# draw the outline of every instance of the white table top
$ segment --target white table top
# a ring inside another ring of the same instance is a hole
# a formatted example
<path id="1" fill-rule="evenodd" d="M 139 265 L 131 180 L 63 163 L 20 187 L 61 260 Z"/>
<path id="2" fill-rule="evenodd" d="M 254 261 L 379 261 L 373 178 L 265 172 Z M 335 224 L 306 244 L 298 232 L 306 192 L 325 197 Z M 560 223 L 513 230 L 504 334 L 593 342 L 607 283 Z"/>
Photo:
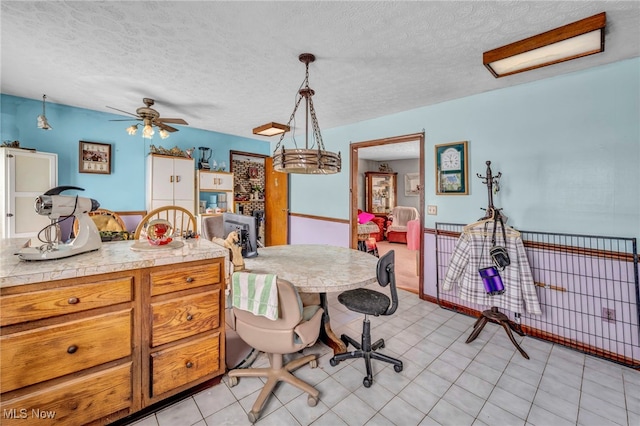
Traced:
<path id="1" fill-rule="evenodd" d="M 244 259 L 246 272 L 261 273 L 271 273 L 294 284 L 299 291 L 313 293 L 338 292 L 360 287 L 377 282 L 376 269 L 378 258 L 365 252 L 343 247 L 324 245 L 282 245 L 262 248 L 258 249 L 259 256 L 252 258 Z"/>

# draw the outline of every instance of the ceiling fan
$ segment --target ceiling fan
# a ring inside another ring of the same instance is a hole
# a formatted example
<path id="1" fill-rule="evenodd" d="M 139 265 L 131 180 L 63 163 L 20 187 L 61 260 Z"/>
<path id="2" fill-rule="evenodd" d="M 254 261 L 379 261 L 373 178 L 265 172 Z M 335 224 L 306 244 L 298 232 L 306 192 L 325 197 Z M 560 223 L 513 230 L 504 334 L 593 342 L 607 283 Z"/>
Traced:
<path id="1" fill-rule="evenodd" d="M 108 106 L 106 107 L 135 117 L 135 119 L 109 120 L 112 121 L 127 121 L 134 120 L 143 121 L 144 125 L 156 126 L 162 130 L 169 132 L 175 132 L 179 130 L 165 123 L 188 125 L 188 124 L 184 119 L 178 118 L 167 118 L 161 117 L 159 112 L 151 107 L 154 105 L 155 101 L 150 98 L 143 98 L 143 103 L 147 106 L 141 107 L 136 109 L 136 114 L 135 114 L 112 107 Z"/>

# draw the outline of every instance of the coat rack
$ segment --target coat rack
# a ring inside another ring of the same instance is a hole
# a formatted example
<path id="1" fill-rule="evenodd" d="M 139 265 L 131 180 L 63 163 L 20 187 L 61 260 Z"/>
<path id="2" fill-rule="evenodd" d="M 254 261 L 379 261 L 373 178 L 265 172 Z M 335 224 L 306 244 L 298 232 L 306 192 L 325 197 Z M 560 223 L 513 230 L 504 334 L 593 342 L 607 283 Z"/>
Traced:
<path id="1" fill-rule="evenodd" d="M 530 359 L 528 355 L 520 346 L 512 334 L 512 330 L 521 336 L 525 335 L 520 326 L 509 319 L 505 314 L 500 312 L 497 307 L 492 307 L 491 309 L 483 311 L 481 315 L 474 325 L 474 329 L 469 337 L 467 338 L 466 343 L 470 343 L 476 339 L 489 320 L 502 326 L 513 344 L 525 359 Z M 501 176 L 501 171 L 494 177 L 490 166 L 492 161 L 486 161 L 487 168 L 486 171 L 486 176 L 476 175 L 484 181 L 482 183 L 487 185 L 488 195 L 488 205 L 485 217 L 480 220 L 491 219 L 495 221 L 499 219 L 504 220 L 500 212 L 503 209 L 496 209 L 493 203 L 493 194 L 499 192 L 499 180 Z"/>
<path id="2" fill-rule="evenodd" d="M 491 161 L 486 161 L 487 168 L 486 171 L 486 176 L 483 176 L 476 172 L 477 177 L 483 179 L 482 183 L 487 185 L 488 197 L 488 207 L 486 210 L 487 214 L 481 220 L 492 218 L 498 218 L 493 215 L 499 214 L 500 209 L 495 209 L 493 202 L 493 196 L 494 192 L 496 193 L 500 190 L 499 185 L 499 180 L 502 176 L 500 171 L 496 176 L 493 176 L 491 168 Z"/>

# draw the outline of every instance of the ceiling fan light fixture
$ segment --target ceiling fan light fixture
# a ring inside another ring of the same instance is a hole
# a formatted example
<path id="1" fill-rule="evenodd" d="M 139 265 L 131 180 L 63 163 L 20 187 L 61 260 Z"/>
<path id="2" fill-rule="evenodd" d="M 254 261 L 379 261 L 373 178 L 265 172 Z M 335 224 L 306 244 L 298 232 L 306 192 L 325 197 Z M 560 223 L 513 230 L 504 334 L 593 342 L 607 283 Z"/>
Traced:
<path id="1" fill-rule="evenodd" d="M 155 133 L 155 132 L 149 121 L 145 119 L 145 122 L 143 130 L 142 137 L 148 139 L 152 139 L 152 138 Z"/>
<path id="2" fill-rule="evenodd" d="M 273 154 L 273 167 L 275 171 L 298 174 L 334 174 L 341 171 L 341 154 L 325 150 L 312 99 L 315 92 L 309 87 L 309 63 L 315 62 L 315 55 L 308 53 L 299 54 L 299 60 L 305 64 L 306 68 L 305 78 L 298 93 L 294 109 L 286 126 L 290 129 L 290 125 L 294 118 L 301 101 L 304 97 L 306 106 L 305 121 L 305 148 L 298 148 L 295 139 L 295 135 L 292 135 L 293 149 L 286 149 L 282 143 L 286 132 L 282 132 Z M 313 143 L 309 146 L 309 124 L 311 124 Z"/>
<path id="3" fill-rule="evenodd" d="M 253 129 L 253 134 L 265 136 L 273 136 L 285 133 L 291 130 L 288 125 L 272 122 L 257 127 Z"/>
<path id="4" fill-rule="evenodd" d="M 604 51 L 605 41 L 606 12 L 598 14 L 566 25 L 483 53 L 483 65 L 497 78 L 522 72 L 602 52 Z"/>
<path id="5" fill-rule="evenodd" d="M 183 118 L 169 118 L 161 117 L 159 112 L 151 107 L 156 103 L 152 98 L 143 98 L 144 107 L 137 108 L 135 114 L 120 109 L 107 106 L 107 108 L 113 109 L 122 113 L 135 117 L 134 119 L 142 122 L 130 126 L 125 129 L 130 136 L 136 135 L 139 126 L 143 127 L 142 137 L 146 139 L 152 139 L 155 132 L 154 127 L 159 128 L 159 134 L 162 139 L 168 138 L 171 132 L 175 132 L 179 130 L 166 123 L 189 125 Z M 128 121 L 126 120 L 116 119 L 111 121 Z"/>
<path id="6" fill-rule="evenodd" d="M 43 94 L 43 110 L 42 115 L 38 115 L 37 120 L 37 127 L 44 130 L 52 130 L 52 127 L 50 126 L 46 117 L 45 110 L 45 103 L 46 95 Z"/>
<path id="7" fill-rule="evenodd" d="M 132 136 L 136 134 L 138 129 L 139 124 L 134 124 L 130 126 L 126 128 L 126 130 L 128 134 Z"/>

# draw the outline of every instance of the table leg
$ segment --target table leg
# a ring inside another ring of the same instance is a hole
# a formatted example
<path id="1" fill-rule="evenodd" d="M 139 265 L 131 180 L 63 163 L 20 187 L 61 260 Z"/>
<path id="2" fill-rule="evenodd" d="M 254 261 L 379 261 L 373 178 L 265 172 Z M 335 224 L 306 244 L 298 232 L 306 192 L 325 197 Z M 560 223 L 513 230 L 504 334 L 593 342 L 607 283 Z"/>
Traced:
<path id="1" fill-rule="evenodd" d="M 337 354 L 346 352 L 346 346 L 344 342 L 337 336 L 335 334 L 331 328 L 327 297 L 326 298 L 326 293 L 320 293 L 320 304 L 324 311 L 322 318 L 322 324 L 320 333 L 320 337 L 322 341 L 326 344 L 334 351 L 334 355 Z"/>

